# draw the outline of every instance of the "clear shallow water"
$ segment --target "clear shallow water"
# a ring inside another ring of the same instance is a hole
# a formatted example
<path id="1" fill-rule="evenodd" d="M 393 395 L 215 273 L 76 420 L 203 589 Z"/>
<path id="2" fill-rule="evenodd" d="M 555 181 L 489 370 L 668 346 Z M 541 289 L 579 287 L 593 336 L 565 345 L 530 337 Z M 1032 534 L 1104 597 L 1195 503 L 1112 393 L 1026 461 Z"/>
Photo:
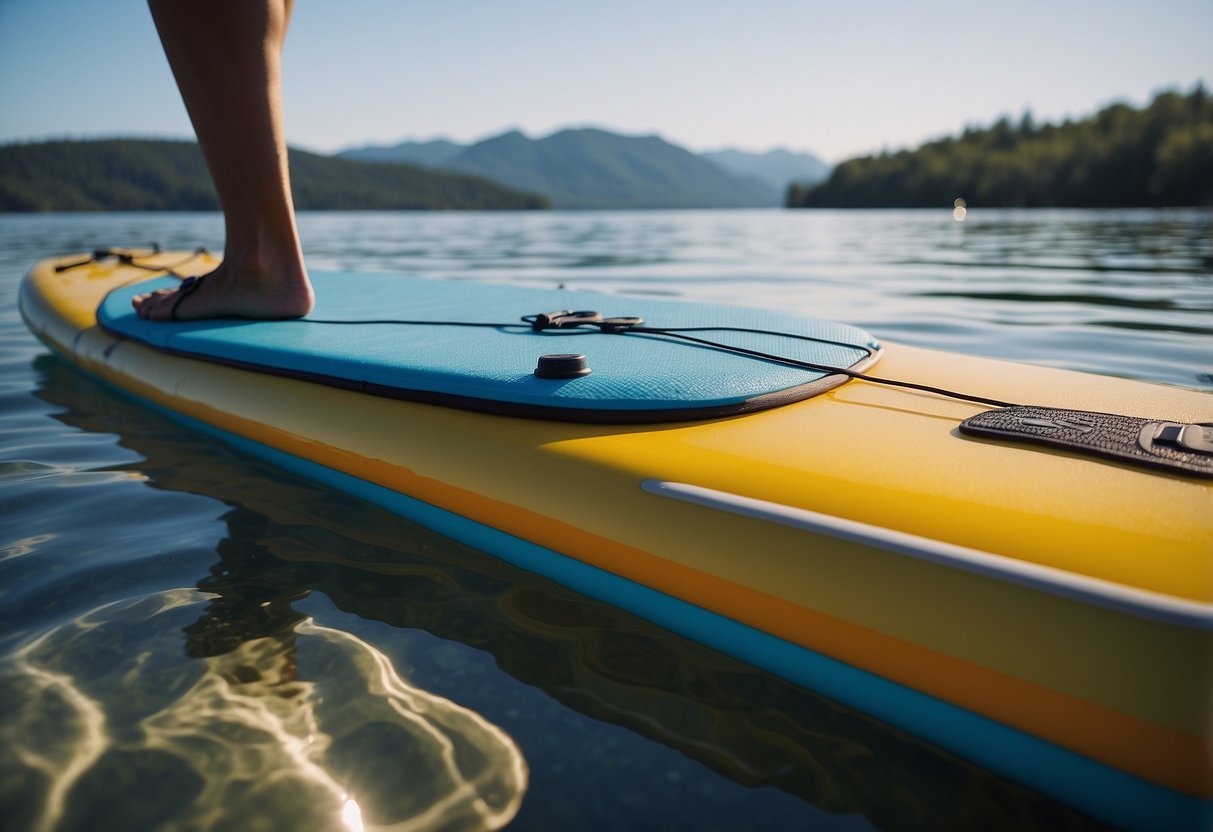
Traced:
<path id="1" fill-rule="evenodd" d="M 15 308 L 18 279 L 40 257 L 118 243 L 222 247 L 217 215 L 0 216 L 0 709 L 0 816 L 14 829 L 341 829 L 382 827 L 475 828 L 512 820 L 511 829 L 840 829 L 1093 828 L 1089 819 L 872 720 L 350 499 L 247 458 L 116 396 L 55 359 L 25 329 Z M 581 288 L 783 308 L 856 323 L 882 338 L 1213 390 L 1213 214 L 1197 212 L 974 212 L 960 225 L 946 212 L 746 212 L 507 214 L 307 214 L 300 219 L 312 266 Z"/>

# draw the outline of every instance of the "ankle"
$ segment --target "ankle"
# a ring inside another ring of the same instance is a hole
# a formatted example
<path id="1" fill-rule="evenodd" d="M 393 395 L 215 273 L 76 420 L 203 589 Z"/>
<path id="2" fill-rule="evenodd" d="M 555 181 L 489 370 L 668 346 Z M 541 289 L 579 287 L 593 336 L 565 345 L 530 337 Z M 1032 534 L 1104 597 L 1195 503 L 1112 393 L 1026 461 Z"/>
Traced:
<path id="1" fill-rule="evenodd" d="M 230 243 L 225 247 L 224 264 L 229 272 L 240 276 L 241 280 L 249 280 L 261 283 L 274 283 L 285 286 L 296 284 L 306 284 L 308 280 L 301 250 L 297 239 L 267 242 L 262 238 L 257 241 Z"/>

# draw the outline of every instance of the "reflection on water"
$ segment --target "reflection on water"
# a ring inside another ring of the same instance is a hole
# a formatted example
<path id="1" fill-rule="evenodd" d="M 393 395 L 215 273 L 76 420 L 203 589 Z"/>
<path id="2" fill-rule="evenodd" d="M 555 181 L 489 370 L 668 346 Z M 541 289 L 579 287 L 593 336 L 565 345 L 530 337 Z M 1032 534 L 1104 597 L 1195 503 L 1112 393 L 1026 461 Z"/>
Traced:
<path id="1" fill-rule="evenodd" d="M 629 772 L 593 778 L 596 792 L 572 791 L 551 773 L 577 761 L 601 759 L 604 748 L 567 746 L 559 735 L 578 732 L 586 718 L 676 751 L 742 790 L 774 788 L 806 807 L 767 825 L 787 829 L 790 819 L 834 829 L 1099 828 L 1092 820 L 870 718 L 399 520 L 373 507 L 249 462 L 113 396 L 54 359 L 43 359 L 38 397 L 61 408 L 57 420 L 90 432 L 118 431 L 122 445 L 144 457 L 137 467 L 152 489 L 208 496 L 225 504 L 223 533 L 195 590 L 174 590 L 109 605 L 42 635 L 18 652 L 6 688 L 23 712 L 5 779 L 40 797 L 43 817 L 62 811 L 65 828 L 82 828 L 104 810 L 141 829 L 167 818 L 188 828 L 257 828 L 254 821 L 335 824 L 348 793 L 370 829 L 423 818 L 417 828 L 470 828 L 507 821 L 518 809 L 528 764 L 535 775 L 518 819 L 521 828 L 622 828 L 636 825 L 626 806 L 611 806 L 616 794 L 628 794 Z M 489 653 L 499 670 L 561 705 L 531 726 L 503 724 L 510 737 L 467 708 L 491 711 L 492 692 L 478 699 L 462 680 L 463 650 Z M 352 634 L 311 624 L 300 611 L 317 595 L 360 620 L 435 636 L 442 644 L 424 658 L 405 649 L 380 651 Z M 677 815 L 696 828 L 736 828 L 737 819 L 723 824 L 684 799 Z M 180 799 L 105 801 L 104 794 L 141 795 L 152 778 Z M 49 749 L 57 756 L 38 764 L 27 749 Z M 600 803 L 589 816 L 577 804 Z M 409 684 L 392 666 L 405 663 Z"/>
<path id="2" fill-rule="evenodd" d="M 1093 829 L 1095 821 L 870 718 L 418 528 L 360 502 L 283 474 L 173 425 L 73 372 L 32 340 L 15 311 L 16 280 L 29 265 L 48 254 L 157 240 L 167 248 L 221 247 L 218 214 L 0 217 L 0 746 L 0 824 L 6 829 L 228 829 L 477 828 L 509 822 L 511 829 L 819 829 L 824 830 Z M 388 271 L 773 307 L 856 323 L 888 340 L 1205 388 L 1210 385 L 1213 242 L 1209 212 L 988 211 L 971 205 L 962 224 L 939 212 L 667 212 L 479 214 L 304 214 L 300 223 L 313 267 Z"/>
<path id="3" fill-rule="evenodd" d="M 385 656 L 353 635 L 269 611 L 272 632 L 216 645 L 209 630 L 241 626 L 211 604 L 199 619 L 206 595 L 181 588 L 99 608 L 37 636 L 0 663 L 0 694 L 8 725 L 0 757 L 7 822 L 23 829 L 141 829 L 159 826 L 199 830 L 256 829 L 335 830 L 496 829 L 516 815 L 526 784 L 527 767 L 514 741 L 478 715 L 403 681 Z M 182 631 L 189 651 L 206 655 L 201 662 L 182 662 Z"/>

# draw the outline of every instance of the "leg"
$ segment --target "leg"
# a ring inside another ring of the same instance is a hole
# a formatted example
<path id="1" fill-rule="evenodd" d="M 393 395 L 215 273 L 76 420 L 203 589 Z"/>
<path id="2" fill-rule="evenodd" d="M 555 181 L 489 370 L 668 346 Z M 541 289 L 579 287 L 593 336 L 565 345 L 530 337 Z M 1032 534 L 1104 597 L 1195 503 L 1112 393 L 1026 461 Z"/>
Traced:
<path id="1" fill-rule="evenodd" d="M 139 296 L 133 303 L 140 317 L 168 320 L 178 299 L 177 317 L 184 319 L 223 317 L 280 318 L 304 316 L 312 309 L 313 297 L 298 236 L 290 188 L 281 104 L 280 57 L 293 0 L 149 0 L 151 11 L 217 191 L 224 214 L 226 239 L 224 263 L 184 299 L 174 290 Z"/>

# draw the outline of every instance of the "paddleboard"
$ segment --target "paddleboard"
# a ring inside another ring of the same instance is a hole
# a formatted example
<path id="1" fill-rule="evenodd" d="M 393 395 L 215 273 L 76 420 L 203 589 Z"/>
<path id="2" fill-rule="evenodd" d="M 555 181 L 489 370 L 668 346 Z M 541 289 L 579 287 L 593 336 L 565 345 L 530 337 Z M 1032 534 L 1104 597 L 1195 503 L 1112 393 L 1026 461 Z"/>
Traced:
<path id="1" fill-rule="evenodd" d="M 857 327 L 782 313 L 630 297 L 353 273 L 315 273 L 318 308 L 304 320 L 151 323 L 132 314 L 130 295 L 215 268 L 210 255 L 124 251 L 51 258 L 34 266 L 21 285 L 20 306 L 29 328 L 68 361 L 145 404 L 258 456 L 382 506 L 444 534 L 856 707 L 1125 828 L 1205 828 L 1213 817 L 1210 704 L 1213 679 L 1213 499 L 1212 396 L 1189 390 L 889 344 Z"/>

